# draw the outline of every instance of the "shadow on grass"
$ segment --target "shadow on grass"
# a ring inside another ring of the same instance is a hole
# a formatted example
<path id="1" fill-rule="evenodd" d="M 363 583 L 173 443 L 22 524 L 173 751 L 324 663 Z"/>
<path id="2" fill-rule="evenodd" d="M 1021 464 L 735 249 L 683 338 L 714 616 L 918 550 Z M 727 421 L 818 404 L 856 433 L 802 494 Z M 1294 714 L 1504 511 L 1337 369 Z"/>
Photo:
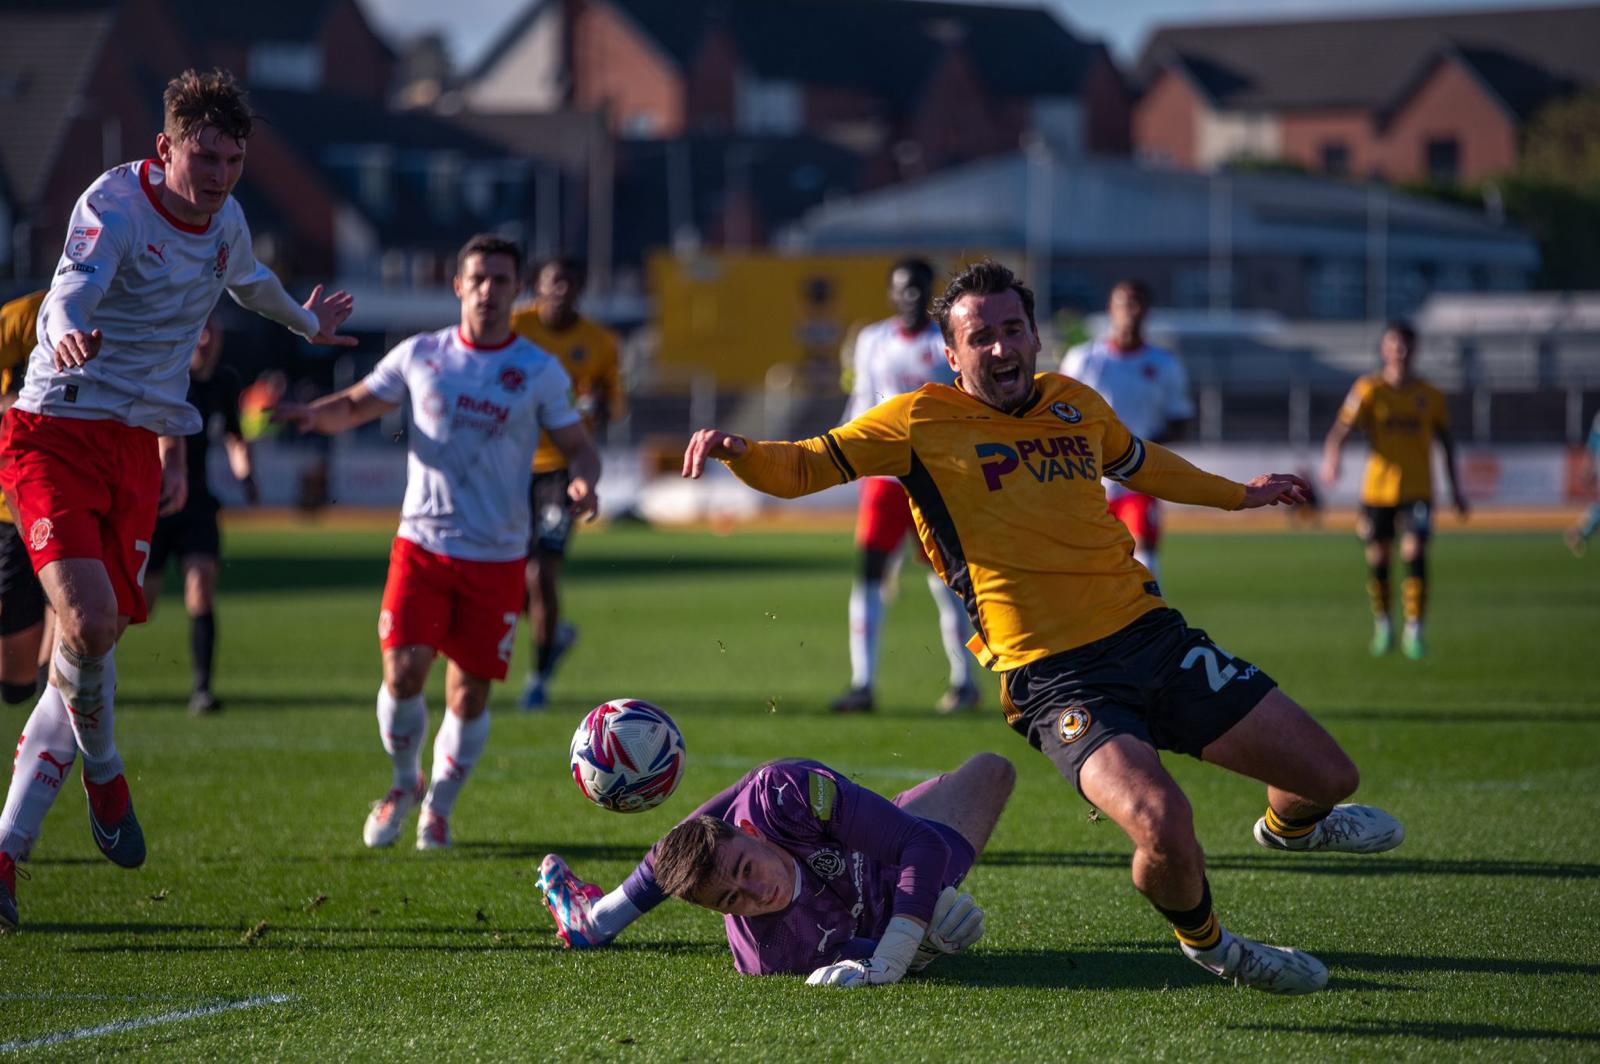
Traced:
<path id="1" fill-rule="evenodd" d="M 1377 1038 L 1405 1037 L 1450 1042 L 1473 1039 L 1485 1039 L 1521 1041 L 1561 1041 L 1585 1043 L 1600 1043 L 1600 1033 L 1512 1027 L 1497 1024 L 1436 1022 L 1374 1019 L 1320 1024 L 1232 1024 L 1229 1029 L 1245 1031 Z"/>
<path id="2" fill-rule="evenodd" d="M 1589 712 L 1580 710 L 1525 708 L 1483 709 L 1454 709 L 1435 711 L 1423 709 L 1374 709 L 1346 708 L 1342 709 L 1321 709 L 1314 714 L 1318 719 L 1337 721 L 1393 722 L 1451 725 L 1480 723 L 1514 726 L 1532 723 L 1557 723 L 1600 724 L 1600 710 Z"/>
<path id="3" fill-rule="evenodd" d="M 1411 859 L 1380 856 L 1363 859 L 1346 855 L 1286 855 L 1265 853 L 1258 855 L 1206 855 L 1207 868 L 1223 870 L 1365 877 L 1405 875 L 1467 876 L 1600 879 L 1600 864 L 1483 859 Z M 1129 866 L 1130 854 L 1113 852 L 1059 852 L 986 849 L 979 860 L 981 864 L 1008 867 L 1061 867 L 1123 869 Z"/>

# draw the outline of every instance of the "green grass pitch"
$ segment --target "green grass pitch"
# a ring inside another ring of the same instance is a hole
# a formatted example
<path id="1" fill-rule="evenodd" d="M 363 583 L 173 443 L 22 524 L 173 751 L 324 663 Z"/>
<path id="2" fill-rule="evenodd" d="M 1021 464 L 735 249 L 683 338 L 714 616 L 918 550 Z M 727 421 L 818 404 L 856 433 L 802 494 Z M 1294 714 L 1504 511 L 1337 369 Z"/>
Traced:
<path id="1" fill-rule="evenodd" d="M 1327 992 L 1295 1000 L 1230 989 L 1181 958 L 1165 925 L 1128 884 L 1128 843 L 1001 722 L 991 684 L 984 712 L 952 720 L 930 713 L 946 672 L 921 572 L 908 567 L 888 616 L 878 714 L 834 720 L 822 708 L 846 681 L 844 614 L 853 556 L 848 534 L 757 532 L 728 536 L 621 529 L 580 536 L 568 571 L 567 604 L 583 635 L 554 684 L 551 712 L 518 715 L 511 686 L 497 690 L 491 746 L 456 810 L 454 852 L 365 851 L 361 820 L 388 780 L 371 710 L 379 676 L 374 624 L 388 538 L 360 532 L 232 533 L 220 607 L 219 718 L 187 717 L 187 629 L 175 596 L 119 649 L 118 736 L 151 849 L 144 869 L 122 872 L 94 852 L 77 775 L 51 814 L 20 896 L 23 931 L 0 939 L 0 1057 L 196 1059 L 917 1060 L 1471 1059 L 1596 1060 L 1600 1045 L 1600 559 L 1572 560 L 1554 535 L 1450 535 L 1435 543 L 1430 661 L 1369 660 L 1360 548 L 1344 534 L 1174 536 L 1164 557 L 1168 598 L 1228 650 L 1262 665 L 1336 734 L 1364 770 L 1360 797 L 1394 811 L 1409 830 L 1402 849 L 1373 857 L 1269 854 L 1249 838 L 1264 801 L 1259 786 L 1181 757 L 1167 759 L 1193 800 L 1221 919 L 1242 933 L 1315 951 L 1333 973 Z M 564 952 L 532 890 L 539 857 L 558 850 L 585 876 L 610 887 L 678 816 L 762 758 L 809 754 L 890 793 L 983 749 L 1004 752 L 1019 766 L 1018 790 L 968 885 L 988 913 L 988 937 L 973 951 L 893 988 L 833 992 L 733 973 L 716 916 L 672 902 L 603 951 Z M 646 697 L 670 710 L 688 737 L 688 775 L 665 807 L 633 817 L 587 805 L 569 780 L 566 745 L 583 710 L 617 696 Z M 15 735 L 25 710 L 4 708 L 0 725 Z M 438 722 L 441 669 L 430 700 Z"/>

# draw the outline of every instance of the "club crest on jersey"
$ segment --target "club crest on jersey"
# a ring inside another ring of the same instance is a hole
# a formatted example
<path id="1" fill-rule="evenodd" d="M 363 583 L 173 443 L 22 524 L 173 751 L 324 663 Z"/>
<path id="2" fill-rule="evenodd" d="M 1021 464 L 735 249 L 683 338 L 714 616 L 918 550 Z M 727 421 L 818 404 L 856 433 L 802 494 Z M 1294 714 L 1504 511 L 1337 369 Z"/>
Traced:
<path id="1" fill-rule="evenodd" d="M 1076 424 L 1080 422 L 1082 417 L 1081 412 L 1072 405 L 1062 402 L 1056 402 L 1051 405 L 1050 409 L 1053 414 L 1065 423 Z"/>
<path id="2" fill-rule="evenodd" d="M 48 518 L 39 518 L 32 523 L 29 529 L 29 545 L 32 550 L 37 551 L 42 550 L 52 538 L 53 532 L 53 522 Z"/>
<path id="3" fill-rule="evenodd" d="M 437 392 L 430 392 L 424 396 L 422 403 L 422 414 L 431 421 L 440 421 L 445 417 L 448 411 L 448 404 L 445 398 Z"/>
<path id="4" fill-rule="evenodd" d="M 68 237 L 67 256 L 75 260 L 80 260 L 89 254 L 95 246 L 102 231 L 102 227 L 96 226 L 74 226 Z"/>
<path id="5" fill-rule="evenodd" d="M 219 245 L 216 255 L 214 272 L 214 276 L 218 278 L 223 277 L 226 272 L 229 258 L 229 242 L 223 241 Z"/>
<path id="6" fill-rule="evenodd" d="M 501 371 L 500 380 L 501 385 L 507 392 L 514 393 L 521 392 L 525 385 L 526 379 L 525 374 L 519 369 L 515 367 L 507 367 Z"/>
<path id="7" fill-rule="evenodd" d="M 1062 711 L 1057 723 L 1057 733 L 1061 742 L 1070 746 L 1084 735 L 1092 722 L 1092 716 L 1086 707 L 1072 706 Z"/>
<path id="8" fill-rule="evenodd" d="M 832 879 L 841 874 L 845 869 L 843 857 L 836 851 L 829 849 L 823 849 L 815 852 L 806 858 L 807 864 L 817 875 L 825 879 Z"/>

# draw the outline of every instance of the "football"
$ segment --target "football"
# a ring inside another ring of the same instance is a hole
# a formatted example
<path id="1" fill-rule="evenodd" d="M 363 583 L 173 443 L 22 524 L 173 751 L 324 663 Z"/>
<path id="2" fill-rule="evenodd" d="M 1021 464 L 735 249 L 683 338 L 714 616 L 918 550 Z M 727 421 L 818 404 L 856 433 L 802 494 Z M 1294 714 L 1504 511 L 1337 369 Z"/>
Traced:
<path id="1" fill-rule="evenodd" d="M 674 792 L 683 774 L 686 750 L 682 734 L 668 714 L 653 704 L 637 699 L 616 699 L 597 706 L 588 713 L 575 732 L 570 746 L 570 761 L 575 783 L 587 799 L 608 810 L 627 813 L 645 811 L 658 805 Z"/>

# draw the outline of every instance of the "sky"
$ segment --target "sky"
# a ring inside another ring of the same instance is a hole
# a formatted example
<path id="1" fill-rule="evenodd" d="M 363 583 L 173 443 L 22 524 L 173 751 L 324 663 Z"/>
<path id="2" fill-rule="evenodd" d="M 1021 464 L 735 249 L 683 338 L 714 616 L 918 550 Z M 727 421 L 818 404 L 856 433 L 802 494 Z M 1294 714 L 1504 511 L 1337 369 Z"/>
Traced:
<path id="1" fill-rule="evenodd" d="M 1041 0 L 1055 11 L 1075 33 L 1107 41 L 1119 58 L 1131 61 L 1150 32 L 1158 25 L 1175 22 L 1282 19 L 1496 8 L 1563 6 L 1582 0 L 1395 0 L 1387 5 L 1369 0 Z M 451 0 L 447 5 L 434 0 L 358 0 L 378 29 L 397 43 L 427 30 L 443 31 L 458 68 L 469 65 L 532 0 Z M 1020 6 L 1031 0 L 1007 0 Z"/>

